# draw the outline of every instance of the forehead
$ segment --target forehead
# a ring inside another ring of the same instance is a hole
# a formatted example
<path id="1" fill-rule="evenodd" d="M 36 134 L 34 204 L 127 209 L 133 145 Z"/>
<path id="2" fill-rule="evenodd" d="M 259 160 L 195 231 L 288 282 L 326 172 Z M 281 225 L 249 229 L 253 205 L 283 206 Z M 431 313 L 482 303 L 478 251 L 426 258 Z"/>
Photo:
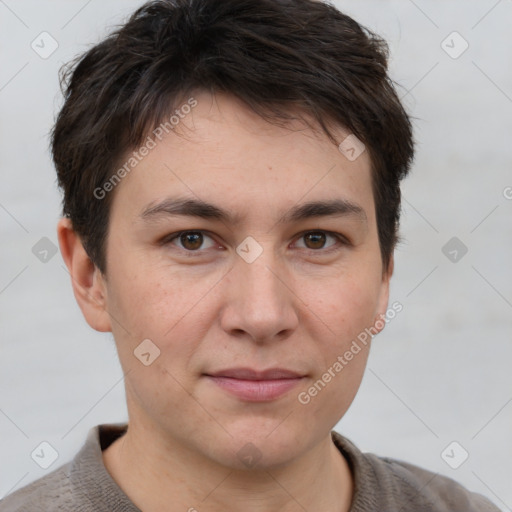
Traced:
<path id="1" fill-rule="evenodd" d="M 280 126 L 266 121 L 237 99 L 223 94 L 197 93 L 183 103 L 195 106 L 176 110 L 171 129 L 150 132 L 145 143 L 151 147 L 139 161 L 117 187 L 115 201 L 140 216 L 170 196 L 193 199 L 197 202 L 220 205 L 239 223 L 248 216 L 255 215 L 263 216 L 276 207 L 282 213 L 283 207 L 319 200 L 344 202 L 353 210 L 360 206 L 362 215 L 371 220 L 373 204 L 369 155 L 364 150 L 356 159 L 350 160 L 318 127 L 315 131 L 299 119 Z M 334 131 L 341 142 L 350 134 L 342 127 Z M 124 158 L 124 164 L 134 155 L 130 151 Z"/>

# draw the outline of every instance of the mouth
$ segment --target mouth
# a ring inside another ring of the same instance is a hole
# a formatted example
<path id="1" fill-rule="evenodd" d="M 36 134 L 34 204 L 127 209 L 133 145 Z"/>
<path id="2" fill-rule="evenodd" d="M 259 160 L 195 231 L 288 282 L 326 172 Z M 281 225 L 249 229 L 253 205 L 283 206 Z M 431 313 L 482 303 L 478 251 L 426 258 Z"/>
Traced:
<path id="1" fill-rule="evenodd" d="M 235 368 L 231 369 L 223 370 L 210 374 L 203 374 L 206 378 L 226 392 L 239 398 L 245 401 L 256 402 L 266 402 L 274 400 L 282 396 L 301 383 L 305 375 L 290 370 L 279 368 L 275 368 L 262 371 L 255 370 L 248 368 Z"/>

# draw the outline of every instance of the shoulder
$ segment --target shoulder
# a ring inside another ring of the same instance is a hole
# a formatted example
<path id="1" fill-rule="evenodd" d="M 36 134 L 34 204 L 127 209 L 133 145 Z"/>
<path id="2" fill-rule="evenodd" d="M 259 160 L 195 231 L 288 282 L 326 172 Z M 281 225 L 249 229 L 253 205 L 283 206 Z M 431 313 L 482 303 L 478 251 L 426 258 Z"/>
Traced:
<path id="1" fill-rule="evenodd" d="M 111 477 L 105 467 L 102 458 L 102 450 L 120 436 L 126 432 L 127 424 L 104 424 L 93 427 L 89 430 L 85 443 L 72 460 L 49 473 L 43 477 L 15 491 L 0 501 L 0 512 L 90 512 L 102 510 L 108 511 L 139 512 Z"/>
<path id="2" fill-rule="evenodd" d="M 386 474 L 393 480 L 395 491 L 405 503 L 414 504 L 436 512 L 501 512 L 498 508 L 482 495 L 469 490 L 453 479 L 400 460 L 386 457 L 379 457 L 373 454 L 363 454 L 374 468 L 379 478 Z"/>
<path id="3" fill-rule="evenodd" d="M 417 512 L 501 512 L 498 508 L 481 494 L 470 491 L 453 479 L 398 459 L 383 457 L 370 453 L 363 453 L 348 439 L 333 431 L 333 440 L 347 460 L 352 470 L 354 478 L 354 494 L 351 512 L 401 510 L 413 510 Z"/>
<path id="4" fill-rule="evenodd" d="M 72 510 L 72 497 L 71 488 L 69 480 L 69 474 L 71 463 L 67 463 L 41 478 L 17 490 L 0 500 L 0 512 L 54 512 L 68 510 Z"/>

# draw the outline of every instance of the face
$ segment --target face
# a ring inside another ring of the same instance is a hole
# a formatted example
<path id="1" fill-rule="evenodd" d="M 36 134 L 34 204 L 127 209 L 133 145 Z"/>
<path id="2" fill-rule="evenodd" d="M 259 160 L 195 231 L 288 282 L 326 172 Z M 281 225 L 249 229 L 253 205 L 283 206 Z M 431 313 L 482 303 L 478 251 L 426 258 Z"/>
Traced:
<path id="1" fill-rule="evenodd" d="M 324 136 L 296 122 L 286 128 L 270 125 L 232 97 L 195 94 L 197 105 L 181 120 L 175 131 L 163 136 L 149 152 L 114 189 L 107 247 L 107 273 L 103 284 L 110 324 L 126 379 L 126 390 L 131 424 L 141 425 L 171 446 L 176 444 L 228 467 L 240 467 L 243 450 L 257 450 L 263 466 L 285 463 L 306 452 L 326 437 L 347 410 L 359 388 L 370 346 L 359 343 L 360 351 L 344 358 L 359 334 L 387 309 L 389 275 L 382 270 L 368 154 L 364 152 L 354 161 L 349 160 Z M 225 371 L 283 369 L 291 373 L 258 375 Z M 337 204 L 334 215 L 325 208 L 304 208 L 305 203 Z M 189 208 L 181 201 L 202 201 L 216 208 Z M 340 142 L 348 134 L 340 130 Z"/>

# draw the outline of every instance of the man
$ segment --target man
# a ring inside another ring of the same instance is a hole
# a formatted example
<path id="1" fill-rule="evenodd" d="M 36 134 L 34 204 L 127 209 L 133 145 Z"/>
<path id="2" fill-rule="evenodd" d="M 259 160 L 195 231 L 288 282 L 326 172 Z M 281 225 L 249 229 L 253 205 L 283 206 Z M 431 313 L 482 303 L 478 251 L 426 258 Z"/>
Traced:
<path id="1" fill-rule="evenodd" d="M 57 225 L 61 252 L 70 273 L 75 297 L 89 325 L 96 331 L 113 333 L 125 377 L 129 424 L 96 426 L 73 461 L 2 500 L 0 511 L 265 511 L 498 511 L 488 500 L 453 481 L 407 463 L 360 452 L 348 439 L 331 430 L 350 407 L 361 382 L 372 339 L 401 305 L 388 303 L 400 208 L 400 180 L 408 173 L 413 157 L 412 127 L 387 75 L 386 43 L 328 4 L 309 0 L 175 0 L 150 2 L 138 9 L 124 26 L 79 58 L 65 76 L 65 101 L 52 134 L 53 157 L 64 196 L 63 218 Z"/>

